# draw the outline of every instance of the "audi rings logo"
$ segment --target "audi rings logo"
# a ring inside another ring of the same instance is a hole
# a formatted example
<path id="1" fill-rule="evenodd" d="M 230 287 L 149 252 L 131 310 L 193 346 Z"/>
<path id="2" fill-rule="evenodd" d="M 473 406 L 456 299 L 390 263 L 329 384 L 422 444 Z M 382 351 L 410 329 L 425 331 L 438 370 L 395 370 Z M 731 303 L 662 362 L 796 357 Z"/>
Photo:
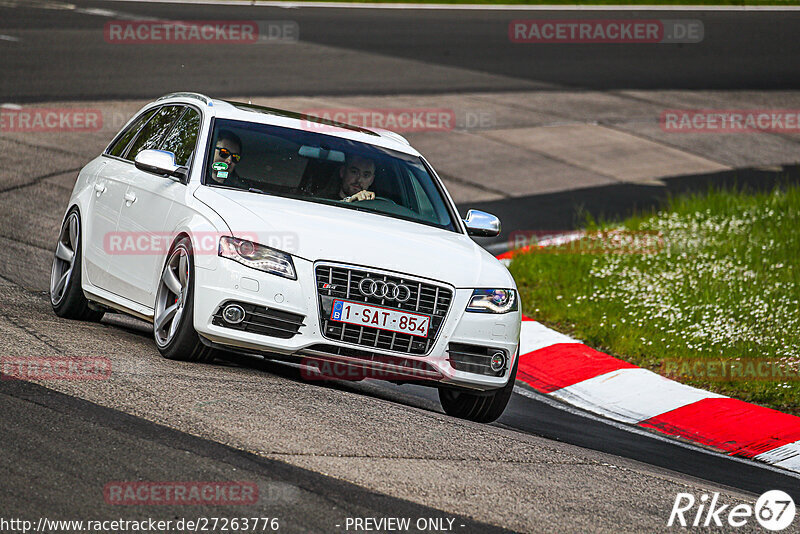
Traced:
<path id="1" fill-rule="evenodd" d="M 382 299 L 392 300 L 401 303 L 407 302 L 411 297 L 411 292 L 410 288 L 404 285 L 380 280 L 375 280 L 368 278 L 364 278 L 359 283 L 359 289 L 362 295 L 369 297 L 370 296 Z"/>

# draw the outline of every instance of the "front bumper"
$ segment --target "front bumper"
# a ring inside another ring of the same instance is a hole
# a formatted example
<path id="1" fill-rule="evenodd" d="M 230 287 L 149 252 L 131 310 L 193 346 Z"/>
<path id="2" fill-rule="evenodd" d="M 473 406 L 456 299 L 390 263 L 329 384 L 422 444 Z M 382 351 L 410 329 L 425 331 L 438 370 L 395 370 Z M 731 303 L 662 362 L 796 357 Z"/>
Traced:
<path id="1" fill-rule="evenodd" d="M 197 332 L 208 341 L 218 346 L 244 351 L 276 354 L 309 361 L 330 361 L 393 373 L 400 360 L 412 363 L 415 373 L 407 378 L 481 390 L 497 389 L 506 385 L 518 352 L 521 312 L 503 314 L 465 313 L 473 289 L 455 289 L 450 308 L 434 343 L 426 354 L 421 356 L 365 347 L 351 343 L 330 340 L 322 335 L 313 262 L 294 258 L 298 280 L 290 280 L 253 269 L 224 258 L 216 258 L 216 267 L 210 270 L 197 265 L 195 275 L 194 324 Z M 213 319 L 222 305 L 231 301 L 241 302 L 303 316 L 302 323 L 295 335 L 285 338 L 243 331 L 214 323 Z M 447 350 L 450 344 L 481 346 L 505 352 L 509 359 L 504 370 L 498 377 L 456 369 Z M 366 376 L 382 376 L 368 372 Z M 367 359 L 365 353 L 374 355 Z"/>

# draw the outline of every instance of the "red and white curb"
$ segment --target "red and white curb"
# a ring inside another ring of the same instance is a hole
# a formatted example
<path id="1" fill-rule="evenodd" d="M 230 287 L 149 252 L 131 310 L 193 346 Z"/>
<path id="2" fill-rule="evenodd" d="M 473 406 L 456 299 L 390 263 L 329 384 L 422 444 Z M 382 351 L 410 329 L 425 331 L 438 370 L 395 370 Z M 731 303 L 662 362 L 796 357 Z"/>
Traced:
<path id="1" fill-rule="evenodd" d="M 777 467 L 800 473 L 800 417 L 794 416 L 685 385 L 595 350 L 578 341 L 555 331 L 527 317 L 523 317 L 517 379 L 536 391 L 605 418 L 657 432 L 701 445 L 733 456 L 753 459 Z"/>

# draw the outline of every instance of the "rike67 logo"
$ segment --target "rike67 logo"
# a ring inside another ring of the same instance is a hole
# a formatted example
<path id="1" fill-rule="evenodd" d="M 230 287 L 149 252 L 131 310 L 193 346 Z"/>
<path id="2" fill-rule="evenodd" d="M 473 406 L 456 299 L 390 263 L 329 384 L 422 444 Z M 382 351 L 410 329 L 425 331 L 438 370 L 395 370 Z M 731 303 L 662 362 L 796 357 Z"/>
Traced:
<path id="1" fill-rule="evenodd" d="M 697 527 L 724 527 L 726 522 L 729 527 L 741 527 L 749 524 L 753 518 L 765 529 L 772 531 L 782 531 L 791 525 L 796 515 L 796 509 L 795 504 L 791 496 L 781 490 L 770 490 L 761 495 L 753 506 L 749 504 L 740 504 L 733 506 L 721 503 L 717 491 L 710 495 L 704 493 L 698 500 L 691 493 L 678 493 L 666 526 Z"/>

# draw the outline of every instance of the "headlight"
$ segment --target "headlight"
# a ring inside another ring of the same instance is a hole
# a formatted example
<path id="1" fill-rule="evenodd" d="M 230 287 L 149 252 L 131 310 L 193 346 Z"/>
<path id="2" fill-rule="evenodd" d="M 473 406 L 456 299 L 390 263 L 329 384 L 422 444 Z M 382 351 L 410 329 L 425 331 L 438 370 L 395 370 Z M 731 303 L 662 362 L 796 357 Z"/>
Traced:
<path id="1" fill-rule="evenodd" d="M 500 314 L 518 310 L 518 301 L 516 291 L 505 289 L 475 289 L 473 293 L 466 311 L 471 312 L 492 313 L 496 313 Z"/>
<path id="2" fill-rule="evenodd" d="M 287 278 L 296 281 L 297 277 L 291 256 L 287 253 L 246 240 L 229 237 L 221 237 L 218 252 L 219 256 L 227 258 L 252 268 Z"/>

